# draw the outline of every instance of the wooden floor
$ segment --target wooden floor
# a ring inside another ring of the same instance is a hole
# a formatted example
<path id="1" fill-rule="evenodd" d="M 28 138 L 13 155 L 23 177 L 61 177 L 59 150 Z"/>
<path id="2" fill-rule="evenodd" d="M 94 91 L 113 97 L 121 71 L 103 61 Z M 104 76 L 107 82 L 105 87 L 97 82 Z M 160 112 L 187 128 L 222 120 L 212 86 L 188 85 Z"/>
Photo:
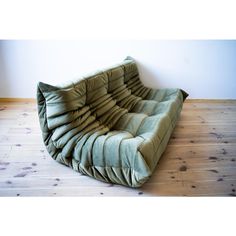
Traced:
<path id="1" fill-rule="evenodd" d="M 178 123 L 166 150 L 159 163 L 152 177 L 142 188 L 136 189 L 101 182 L 86 176 L 84 176 L 58 163 L 51 158 L 45 149 L 41 136 L 37 115 L 36 104 L 32 101 L 8 102 L 4 100 L 0 100 L 0 196 L 236 196 L 236 101 L 218 101 L 188 100 L 185 104 Z"/>

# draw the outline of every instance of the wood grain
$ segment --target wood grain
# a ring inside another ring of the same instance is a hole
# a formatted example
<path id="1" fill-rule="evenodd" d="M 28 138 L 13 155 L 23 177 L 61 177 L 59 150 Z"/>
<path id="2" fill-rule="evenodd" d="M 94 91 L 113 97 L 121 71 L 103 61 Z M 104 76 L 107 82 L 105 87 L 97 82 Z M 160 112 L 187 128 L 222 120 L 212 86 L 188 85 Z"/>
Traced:
<path id="1" fill-rule="evenodd" d="M 37 114 L 37 109 L 35 101 L 31 99 L 0 99 L 0 196 L 236 196 L 236 100 L 189 100 L 185 103 L 179 120 L 166 150 L 157 166 L 156 170 L 150 180 L 143 187 L 136 189 L 101 182 L 80 174 L 54 161 L 48 154 L 42 141 Z"/>

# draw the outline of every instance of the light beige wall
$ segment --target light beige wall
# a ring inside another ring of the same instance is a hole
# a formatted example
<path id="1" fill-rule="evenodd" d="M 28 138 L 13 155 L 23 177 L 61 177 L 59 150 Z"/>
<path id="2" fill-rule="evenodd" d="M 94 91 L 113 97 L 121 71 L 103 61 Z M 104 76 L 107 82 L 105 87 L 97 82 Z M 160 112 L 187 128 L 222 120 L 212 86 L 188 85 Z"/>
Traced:
<path id="1" fill-rule="evenodd" d="M 191 98 L 206 98 L 229 99 L 236 98 L 236 41 L 219 41 L 215 40 L 187 41 L 161 41 L 155 40 L 133 41 L 129 40 L 113 41 L 94 40 L 88 41 L 26 41 L 15 40 L 11 41 L 0 41 L 0 97 L 25 97 L 30 98 L 35 97 L 37 81 L 41 81 L 53 84 L 58 84 L 78 78 L 90 72 L 119 62 L 129 55 L 133 57 L 137 60 L 138 65 L 143 82 L 147 85 L 155 88 L 164 87 L 179 87 L 184 89 L 189 92 Z"/>

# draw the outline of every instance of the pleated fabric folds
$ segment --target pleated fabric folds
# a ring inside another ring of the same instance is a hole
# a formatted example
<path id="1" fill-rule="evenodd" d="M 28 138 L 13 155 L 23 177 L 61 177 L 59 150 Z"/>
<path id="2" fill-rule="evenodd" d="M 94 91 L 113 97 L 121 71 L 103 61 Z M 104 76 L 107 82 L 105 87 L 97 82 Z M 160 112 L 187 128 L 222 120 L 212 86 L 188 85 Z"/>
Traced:
<path id="1" fill-rule="evenodd" d="M 181 111 L 183 103 L 188 94 L 184 91 L 180 89 L 153 89 L 144 86 L 140 79 L 137 66 L 135 61 L 129 57 L 121 63 L 109 68 L 94 73 L 65 86 L 52 86 L 39 81 L 37 91 L 38 114 L 44 143 L 50 155 L 57 161 L 81 173 L 92 177 L 102 181 L 124 185 L 132 187 L 138 187 L 145 183 L 150 177 L 167 145 L 169 139 L 177 121 Z"/>

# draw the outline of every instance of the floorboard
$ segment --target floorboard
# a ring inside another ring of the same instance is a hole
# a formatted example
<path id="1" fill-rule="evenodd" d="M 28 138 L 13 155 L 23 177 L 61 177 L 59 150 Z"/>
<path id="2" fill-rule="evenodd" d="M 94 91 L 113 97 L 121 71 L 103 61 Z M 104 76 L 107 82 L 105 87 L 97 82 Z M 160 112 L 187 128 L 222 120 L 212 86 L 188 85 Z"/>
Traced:
<path id="1" fill-rule="evenodd" d="M 147 183 L 140 188 L 136 189 L 101 182 L 80 174 L 54 161 L 47 152 L 42 141 L 41 134 L 38 121 L 36 104 L 34 100 L 16 100 L 0 99 L 0 196 L 140 196 L 236 196 L 236 100 L 189 100 L 185 103 L 179 120 L 165 152 L 162 157 L 153 175 Z"/>

